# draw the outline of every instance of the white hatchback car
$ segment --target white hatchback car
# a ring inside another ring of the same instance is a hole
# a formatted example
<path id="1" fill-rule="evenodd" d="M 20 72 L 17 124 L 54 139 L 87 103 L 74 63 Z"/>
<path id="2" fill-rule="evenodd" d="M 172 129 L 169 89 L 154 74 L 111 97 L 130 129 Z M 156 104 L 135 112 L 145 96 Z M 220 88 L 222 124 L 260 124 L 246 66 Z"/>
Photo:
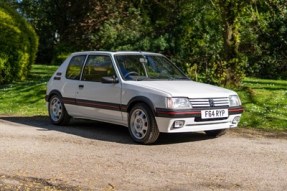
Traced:
<path id="1" fill-rule="evenodd" d="M 210 85 L 192 81 L 171 62 L 164 56 L 160 54 L 147 52 L 126 52 L 90 51 L 88 52 L 79 52 L 71 54 L 62 64 L 54 74 L 49 81 L 47 87 L 46 99 L 50 118 L 52 123 L 58 125 L 66 125 L 69 121 L 71 117 L 95 120 L 122 125 L 128 127 L 131 136 L 134 141 L 144 144 L 149 144 L 153 143 L 158 139 L 160 132 L 171 133 L 204 131 L 207 135 L 216 137 L 223 134 L 229 128 L 237 127 L 243 110 L 238 94 L 233 91 Z"/>

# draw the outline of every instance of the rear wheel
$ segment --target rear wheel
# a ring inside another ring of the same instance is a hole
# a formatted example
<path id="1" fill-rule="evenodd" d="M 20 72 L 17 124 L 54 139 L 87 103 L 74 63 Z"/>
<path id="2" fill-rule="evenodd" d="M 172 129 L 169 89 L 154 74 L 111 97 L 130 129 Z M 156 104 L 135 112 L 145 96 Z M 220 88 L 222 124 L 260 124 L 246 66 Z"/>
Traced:
<path id="1" fill-rule="evenodd" d="M 62 100 L 60 96 L 56 95 L 53 95 L 49 101 L 49 107 L 48 105 L 49 115 L 50 119 L 53 124 L 58 125 L 67 125 L 69 122 L 71 117 L 68 114 L 66 110 Z"/>
<path id="2" fill-rule="evenodd" d="M 160 133 L 159 132 L 155 119 L 153 114 L 149 108 L 146 104 L 140 103 L 141 104 L 136 104 L 131 110 L 129 114 L 129 131 L 131 136 L 134 141 L 139 143 L 146 144 L 151 144 L 155 142 L 158 138 Z"/>
<path id="3" fill-rule="evenodd" d="M 215 130 L 205 131 L 205 132 L 209 137 L 213 137 L 214 138 L 219 137 L 223 135 L 227 132 L 227 129 L 221 129 L 219 130 Z"/>

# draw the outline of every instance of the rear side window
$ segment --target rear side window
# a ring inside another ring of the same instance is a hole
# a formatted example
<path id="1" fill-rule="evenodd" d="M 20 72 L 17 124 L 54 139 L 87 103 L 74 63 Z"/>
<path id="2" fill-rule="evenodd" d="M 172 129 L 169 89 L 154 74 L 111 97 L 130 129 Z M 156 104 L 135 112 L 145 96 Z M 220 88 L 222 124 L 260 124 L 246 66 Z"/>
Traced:
<path id="1" fill-rule="evenodd" d="M 69 65 L 67 69 L 66 76 L 67 79 L 78 80 L 80 79 L 81 71 L 86 58 L 86 55 L 81 55 L 77 56 L 74 56 L 70 61 Z"/>
<path id="2" fill-rule="evenodd" d="M 101 82 L 102 77 L 114 76 L 115 74 L 114 70 L 110 56 L 104 55 L 90 55 L 87 60 L 84 68 L 83 73 L 82 80 L 89 81 L 97 82 Z"/>

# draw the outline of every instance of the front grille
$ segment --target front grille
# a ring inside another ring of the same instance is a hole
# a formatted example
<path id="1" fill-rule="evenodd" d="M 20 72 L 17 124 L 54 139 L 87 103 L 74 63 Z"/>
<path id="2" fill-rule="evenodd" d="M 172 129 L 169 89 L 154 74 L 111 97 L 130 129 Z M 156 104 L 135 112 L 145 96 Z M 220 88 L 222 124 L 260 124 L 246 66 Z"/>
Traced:
<path id="1" fill-rule="evenodd" d="M 193 98 L 189 99 L 190 102 L 193 108 L 197 108 L 214 107 L 222 107 L 227 106 L 228 108 L 229 104 L 229 99 L 225 97 L 221 98 Z"/>

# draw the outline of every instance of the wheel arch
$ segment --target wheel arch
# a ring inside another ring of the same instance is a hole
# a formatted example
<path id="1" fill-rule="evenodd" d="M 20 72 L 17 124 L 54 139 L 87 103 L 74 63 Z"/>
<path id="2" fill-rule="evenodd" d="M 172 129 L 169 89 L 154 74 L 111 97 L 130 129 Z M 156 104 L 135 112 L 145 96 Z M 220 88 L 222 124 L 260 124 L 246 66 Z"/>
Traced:
<path id="1" fill-rule="evenodd" d="M 48 101 L 50 100 L 52 96 L 56 95 L 61 97 L 62 99 L 62 93 L 61 95 L 60 91 L 56 90 L 52 90 L 48 95 L 47 94 L 45 98 L 46 102 L 50 102 Z"/>
<path id="2" fill-rule="evenodd" d="M 153 103 L 149 98 L 142 96 L 138 96 L 133 98 L 128 102 L 127 109 L 128 114 L 134 106 L 139 103 L 143 103 L 146 104 L 153 113 L 154 117 L 155 115 L 155 107 Z"/>

